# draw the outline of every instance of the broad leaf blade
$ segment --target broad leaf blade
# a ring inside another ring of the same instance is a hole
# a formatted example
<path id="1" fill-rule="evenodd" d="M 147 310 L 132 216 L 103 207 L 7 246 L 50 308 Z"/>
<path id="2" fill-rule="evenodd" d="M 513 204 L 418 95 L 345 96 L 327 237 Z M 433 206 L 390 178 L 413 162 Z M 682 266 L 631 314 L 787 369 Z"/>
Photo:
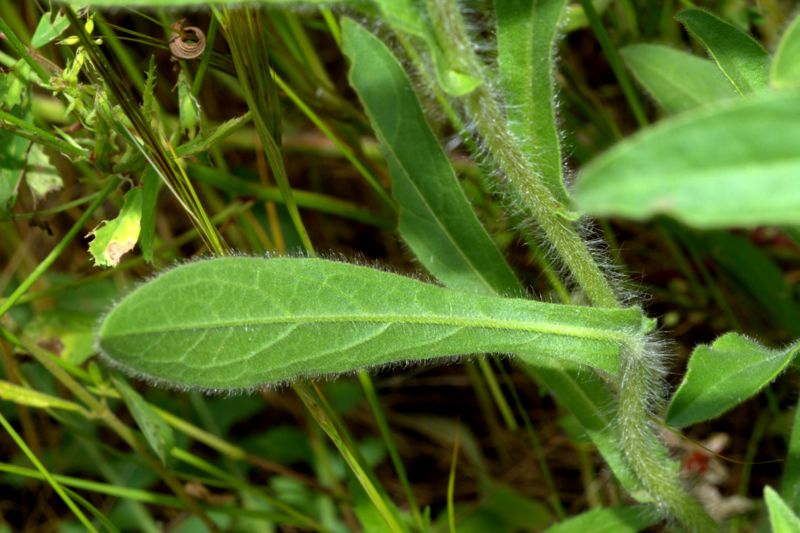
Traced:
<path id="1" fill-rule="evenodd" d="M 238 257 L 203 261 L 180 266 L 139 287 L 119 303 L 105 318 L 99 331 L 98 346 L 107 360 L 133 374 L 174 386 L 227 390 L 244 389 L 302 378 L 349 372 L 360 368 L 469 353 L 518 351 L 590 365 L 612 374 L 618 371 L 619 344 L 645 324 L 638 309 L 605 309 L 549 304 L 526 300 L 482 296 L 448 289 L 364 267 L 316 259 L 265 259 Z"/>
<path id="2" fill-rule="evenodd" d="M 519 282 L 476 217 L 457 179 L 449 160 L 429 126 L 410 82 L 401 66 L 382 42 L 354 21 L 346 18 L 343 22 L 344 51 L 351 61 L 349 79 L 362 101 L 388 161 L 392 177 L 392 190 L 399 207 L 399 232 L 425 267 L 438 278 L 453 288 L 485 292 L 497 291 L 508 294 L 522 294 Z"/>
<path id="3" fill-rule="evenodd" d="M 620 52 L 628 68 L 636 79 L 655 100 L 662 109 L 670 114 L 675 114 L 716 101 L 738 96 L 735 90 L 713 62 L 667 46 L 651 44 L 637 44 L 622 48 Z"/>
<path id="4" fill-rule="evenodd" d="M 659 517 L 653 508 L 645 505 L 624 507 L 607 507 L 594 509 L 575 516 L 547 529 L 545 533 L 585 533 L 589 531 L 593 533 L 636 533 L 659 522 Z"/>
<path id="5" fill-rule="evenodd" d="M 739 93 L 745 94 L 765 88 L 768 84 L 769 72 L 769 57 L 762 45 L 744 32 L 714 15 L 701 9 L 685 9 L 676 17 L 687 29 L 691 34 L 701 42 Z"/>
<path id="6" fill-rule="evenodd" d="M 510 129 L 534 168 L 539 171 L 552 194 L 563 203 L 567 203 L 568 197 L 563 181 L 560 139 L 556 124 L 553 89 L 554 63 L 554 49 L 559 22 L 565 6 L 565 0 L 527 0 L 519 2 L 496 0 L 498 59 L 498 71 Z"/>
<path id="7" fill-rule="evenodd" d="M 780 41 L 772 62 L 770 76 L 771 85 L 778 88 L 789 87 L 795 88 L 800 87 L 800 15 L 797 15 L 785 32 Z"/>
<path id="8" fill-rule="evenodd" d="M 644 219 L 659 214 L 666 214 L 694 226 L 703 228 L 776 224 L 797 225 L 800 221 L 800 187 L 796 178 L 800 173 L 800 94 L 787 92 L 761 94 L 724 102 L 661 122 L 620 143 L 587 166 L 579 176 L 574 191 L 574 198 L 579 210 L 587 214 Z"/>
<path id="9" fill-rule="evenodd" d="M 667 414 L 667 423 L 673 426 L 682 427 L 717 417 L 755 394 L 779 375 L 800 351 L 800 342 L 784 350 L 771 350 L 739 334 L 729 333 L 720 337 L 710 345 L 703 345 L 696 347 L 689 361 L 688 369 L 683 381 L 671 400 Z"/>
<path id="10" fill-rule="evenodd" d="M 800 529 L 800 519 L 792 510 L 771 487 L 767 486 L 764 490 L 764 497 L 766 501 L 769 513 L 770 523 L 773 533 L 797 533 Z"/>

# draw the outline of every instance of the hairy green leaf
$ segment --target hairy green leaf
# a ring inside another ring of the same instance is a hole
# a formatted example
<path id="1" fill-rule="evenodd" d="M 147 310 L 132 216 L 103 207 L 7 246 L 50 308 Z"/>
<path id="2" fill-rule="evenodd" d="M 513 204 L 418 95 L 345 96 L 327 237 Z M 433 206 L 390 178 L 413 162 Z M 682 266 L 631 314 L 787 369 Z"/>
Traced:
<path id="1" fill-rule="evenodd" d="M 628 68 L 636 79 L 655 100 L 665 112 L 675 114 L 716 101 L 737 96 L 736 91 L 713 62 L 667 46 L 652 44 L 637 44 L 622 48 L 620 52 Z"/>
<path id="2" fill-rule="evenodd" d="M 531 163 L 541 174 L 552 194 L 564 204 L 569 199 L 563 180 L 560 140 L 555 115 L 553 84 L 554 68 L 554 49 L 559 22 L 565 6 L 565 0 L 527 0 L 519 2 L 496 0 L 498 59 L 498 72 L 506 106 L 506 111 L 510 129 Z"/>
<path id="3" fill-rule="evenodd" d="M 781 498 L 775 490 L 768 486 L 764 490 L 764 496 L 768 509 L 771 528 L 773 533 L 797 533 L 800 529 L 800 519 L 795 513 Z"/>
<path id="4" fill-rule="evenodd" d="M 754 226 L 768 224 L 800 224 L 800 188 L 796 177 L 800 174 L 800 92 L 778 92 L 760 94 L 723 102 L 666 120 L 620 143 L 587 166 L 579 176 L 574 191 L 575 203 L 581 212 L 601 216 L 619 216 L 642 220 L 658 214 L 666 214 L 696 227 Z"/>
<path id="5" fill-rule="evenodd" d="M 783 35 L 776 50 L 771 67 L 770 78 L 772 86 L 780 88 L 785 87 L 791 87 L 795 88 L 800 87 L 800 15 L 796 16 Z"/>
<path id="6" fill-rule="evenodd" d="M 106 315 L 98 334 L 98 348 L 111 363 L 133 374 L 174 386 L 226 390 L 244 389 L 301 378 L 347 372 L 366 367 L 480 352 L 530 353 L 534 359 L 552 357 L 589 365 L 613 374 L 618 370 L 619 347 L 629 336 L 647 327 L 638 309 L 605 309 L 549 304 L 526 300 L 483 296 L 444 288 L 373 269 L 318 259 L 267 259 L 236 257 L 203 261 L 180 266 L 137 288 Z"/>
<path id="7" fill-rule="evenodd" d="M 702 345 L 695 348 L 689 361 L 688 369 L 683 381 L 670 402 L 666 419 L 668 424 L 678 427 L 686 426 L 719 416 L 755 394 L 779 375 L 792 361 L 800 351 L 800 342 L 782 350 L 771 350 L 739 334 L 727 333 L 709 345 Z"/>
<path id="8" fill-rule="evenodd" d="M 683 24 L 691 34 L 701 42 L 739 93 L 746 94 L 766 87 L 769 79 L 769 57 L 762 45 L 750 36 L 715 15 L 700 9 L 686 9 L 677 15 L 676 19 Z"/>
<path id="9" fill-rule="evenodd" d="M 392 191 L 399 208 L 399 232 L 425 267 L 450 287 L 468 290 L 521 294 L 521 288 L 515 276 L 476 217 L 460 185 L 450 162 L 427 122 L 409 79 L 400 65 L 386 46 L 368 31 L 350 19 L 344 19 L 343 24 L 344 51 L 351 61 L 349 79 L 361 99 L 382 146 L 392 175 Z"/>

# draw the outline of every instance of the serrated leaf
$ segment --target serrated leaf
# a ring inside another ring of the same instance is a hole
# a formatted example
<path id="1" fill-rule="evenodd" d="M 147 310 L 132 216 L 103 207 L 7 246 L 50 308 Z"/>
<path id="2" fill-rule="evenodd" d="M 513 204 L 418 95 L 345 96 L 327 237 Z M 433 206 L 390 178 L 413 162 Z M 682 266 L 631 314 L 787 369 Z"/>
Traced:
<path id="1" fill-rule="evenodd" d="M 636 44 L 621 49 L 620 53 L 626 65 L 636 79 L 655 100 L 662 109 L 670 114 L 675 114 L 716 101 L 738 96 L 735 90 L 713 62 L 667 46 L 652 44 Z"/>
<path id="2" fill-rule="evenodd" d="M 30 407 L 48 409 L 52 408 L 73 411 L 82 411 L 80 406 L 70 401 L 43 393 L 33 389 L 26 388 L 4 380 L 0 380 L 0 399 L 10 401 L 20 405 L 24 405 Z"/>
<path id="3" fill-rule="evenodd" d="M 771 487 L 766 486 L 764 490 L 764 497 L 767 504 L 771 528 L 773 533 L 797 533 L 800 529 L 800 519 L 792 510 Z"/>
<path id="4" fill-rule="evenodd" d="M 771 85 L 778 88 L 789 87 L 795 88 L 800 87 L 800 15 L 797 15 L 782 36 L 772 62 L 770 74 Z"/>
<path id="5" fill-rule="evenodd" d="M 51 42 L 62 34 L 69 25 L 69 21 L 60 13 L 57 14 L 54 20 L 51 20 L 51 12 L 46 12 L 41 17 L 31 40 L 31 46 L 34 48 L 39 48 Z"/>
<path id="6" fill-rule="evenodd" d="M 676 19 L 683 24 L 691 34 L 701 42 L 739 93 L 746 94 L 767 87 L 769 76 L 769 57 L 763 46 L 753 38 L 727 22 L 704 10 L 698 9 L 686 9 L 677 15 Z"/>
<path id="7" fill-rule="evenodd" d="M 399 233 L 426 268 L 450 287 L 468 290 L 522 294 L 519 282 L 476 217 L 456 177 L 450 162 L 428 124 L 412 86 L 401 66 L 382 42 L 354 21 L 345 18 L 343 25 L 344 51 L 351 63 L 349 79 L 363 103 L 386 157 L 392 178 L 392 193 L 399 203 Z"/>
<path id="8" fill-rule="evenodd" d="M 800 342 L 782 350 L 772 350 L 737 333 L 727 333 L 716 340 L 710 345 L 701 345 L 695 348 L 690 358 L 687 371 L 681 384 L 671 399 L 666 418 L 667 423 L 676 427 L 683 427 L 719 416 L 757 393 L 784 371 L 800 351 Z"/>
<path id="9" fill-rule="evenodd" d="M 33 144 L 28 152 L 25 176 L 26 183 L 30 190 L 35 204 L 52 192 L 60 190 L 63 186 L 63 181 L 57 170 L 51 163 L 49 158 L 38 144 Z"/>
<path id="10" fill-rule="evenodd" d="M 622 142 L 589 164 L 579 175 L 573 192 L 577 209 L 586 214 L 644 219 L 659 214 L 666 214 L 696 227 L 709 228 L 713 227 L 800 224 L 800 188 L 796 179 L 800 172 L 800 92 L 775 92 L 726 101 L 663 121 Z"/>
<path id="11" fill-rule="evenodd" d="M 260 258 L 233 257 L 203 261 L 180 266 L 135 289 L 106 315 L 98 333 L 98 346 L 108 362 L 130 373 L 172 386 L 227 390 L 240 390 L 302 378 L 344 373 L 372 366 L 430 360 L 438 357 L 482 352 L 529 353 L 536 358 L 553 358 L 586 364 L 612 374 L 618 371 L 619 348 L 632 332 L 640 332 L 645 325 L 638 309 L 605 309 L 551 304 L 519 299 L 488 297 L 439 287 L 375 269 L 318 259 Z"/>
<path id="12" fill-rule="evenodd" d="M 174 446 L 174 437 L 172 429 L 156 412 L 144 398 L 122 379 L 113 379 L 114 384 L 120 394 L 128 409 L 152 450 L 156 453 L 162 463 L 166 463 Z"/>
<path id="13" fill-rule="evenodd" d="M 89 244 L 89 251 L 93 256 L 96 266 L 112 267 L 117 265 L 123 255 L 133 249 L 139 237 L 142 212 L 142 191 L 138 188 L 132 188 L 125 194 L 123 206 L 118 216 L 110 221 L 105 221 L 86 236 L 95 236 Z"/>
<path id="14" fill-rule="evenodd" d="M 636 533 L 658 523 L 660 519 L 658 513 L 651 507 L 644 505 L 637 506 L 597 508 L 569 518 L 547 529 L 545 533 L 585 533 L 589 531 L 593 533 Z"/>
<path id="15" fill-rule="evenodd" d="M 560 19 L 566 4 L 565 0 L 529 0 L 518 2 L 495 0 L 497 26 L 498 60 L 498 72 L 505 103 L 509 129 L 532 164 L 541 174 L 552 194 L 565 205 L 569 200 L 563 180 L 560 139 L 556 124 L 554 100 L 554 51 Z"/>

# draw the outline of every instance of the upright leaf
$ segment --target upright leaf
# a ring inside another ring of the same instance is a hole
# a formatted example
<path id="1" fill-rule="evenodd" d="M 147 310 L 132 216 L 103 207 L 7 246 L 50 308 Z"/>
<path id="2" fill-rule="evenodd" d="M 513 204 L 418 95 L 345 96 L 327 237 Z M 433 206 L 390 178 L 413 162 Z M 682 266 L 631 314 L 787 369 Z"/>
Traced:
<path id="1" fill-rule="evenodd" d="M 795 408 L 786 457 L 781 483 L 781 495 L 784 500 L 791 508 L 800 509 L 800 400 Z"/>
<path id="2" fill-rule="evenodd" d="M 655 100 L 663 110 L 670 114 L 675 114 L 723 99 L 734 97 L 738 94 L 713 62 L 667 46 L 652 44 L 636 44 L 621 49 L 620 53 L 626 65 L 636 79 Z"/>
<path id="3" fill-rule="evenodd" d="M 773 533 L 797 533 L 800 529 L 800 519 L 795 513 L 770 486 L 764 488 L 764 497 L 767 504 L 769 515 L 771 528 Z"/>
<path id="4" fill-rule="evenodd" d="M 755 394 L 777 377 L 792 361 L 800 351 L 800 341 L 783 350 L 771 350 L 739 334 L 727 333 L 709 345 L 703 345 L 696 347 L 690 358 L 687 372 L 680 386 L 671 400 L 666 419 L 668 424 L 678 427 L 686 426 L 719 416 Z"/>
<path id="5" fill-rule="evenodd" d="M 157 413 L 144 398 L 122 379 L 114 379 L 114 384 L 149 445 L 163 463 L 167 462 L 170 453 L 174 445 L 174 436 L 171 428 Z"/>
<path id="6" fill-rule="evenodd" d="M 713 227 L 800 224 L 800 189 L 797 178 L 800 173 L 800 92 L 777 92 L 730 100 L 664 121 L 620 143 L 588 165 L 578 177 L 573 196 L 579 211 L 599 216 L 619 216 L 642 220 L 658 214 L 666 214 L 696 227 L 709 228 Z"/>
<path id="7" fill-rule="evenodd" d="M 137 288 L 106 315 L 98 334 L 98 346 L 108 361 L 130 373 L 174 386 L 227 390 L 240 390 L 297 379 L 352 371 L 359 368 L 469 353 L 495 352 L 531 354 L 534 362 L 553 357 L 592 366 L 612 374 L 617 372 L 620 345 L 633 333 L 648 327 L 637 309 L 604 309 L 541 303 L 529 300 L 489 297 L 448 289 L 364 267 L 316 259 L 267 259 L 236 257 L 203 261 L 180 266 Z"/>
<path id="8" fill-rule="evenodd" d="M 568 198 L 563 179 L 563 165 L 554 102 L 554 49 L 560 20 L 566 4 L 566 0 L 529 0 L 519 1 L 495 0 L 497 25 L 498 69 L 510 129 L 530 162 L 541 174 L 553 195 L 565 204 Z"/>
<path id="9" fill-rule="evenodd" d="M 691 34 L 701 42 L 739 93 L 746 94 L 766 87 L 769 79 L 769 57 L 763 46 L 751 37 L 734 26 L 707 11 L 699 9 L 685 9 L 676 17 L 687 29 Z"/>
<path id="10" fill-rule="evenodd" d="M 800 87 L 800 15 L 796 16 L 783 35 L 780 41 L 772 62 L 770 76 L 770 81 L 772 86 L 780 88 L 785 87 L 791 87 L 795 88 Z"/>
<path id="11" fill-rule="evenodd" d="M 362 101 L 385 154 L 392 176 L 392 192 L 398 203 L 400 233 L 422 263 L 430 272 L 453 288 L 487 292 L 497 291 L 507 294 L 522 294 L 519 282 L 476 217 L 458 181 L 449 160 L 429 126 L 410 82 L 401 66 L 382 42 L 354 21 L 346 18 L 343 22 L 343 48 L 351 63 L 349 79 Z"/>

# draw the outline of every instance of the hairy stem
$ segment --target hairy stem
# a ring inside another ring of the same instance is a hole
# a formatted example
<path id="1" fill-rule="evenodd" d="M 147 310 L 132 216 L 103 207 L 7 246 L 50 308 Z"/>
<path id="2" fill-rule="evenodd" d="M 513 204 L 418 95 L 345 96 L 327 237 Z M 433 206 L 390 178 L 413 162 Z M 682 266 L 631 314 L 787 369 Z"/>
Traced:
<path id="1" fill-rule="evenodd" d="M 506 118 L 497 100 L 481 63 L 473 49 L 458 8 L 457 0 L 427 0 L 428 13 L 441 48 L 448 54 L 448 63 L 460 71 L 483 80 L 481 85 L 463 98 L 465 112 L 473 122 L 491 158 L 506 181 L 518 208 L 538 225 L 567 268 L 577 284 L 595 306 L 614 307 L 621 306 L 609 282 L 568 215 L 567 208 L 554 197 L 537 170 L 531 166 L 508 129 Z M 678 468 L 668 457 L 668 452 L 649 425 L 652 391 L 660 388 L 661 380 L 658 352 L 648 349 L 644 335 L 633 335 L 621 354 L 618 421 L 622 449 L 627 461 L 643 487 L 667 514 L 672 515 L 691 531 L 713 531 L 718 527 L 699 503 L 687 493 L 680 480 Z"/>

